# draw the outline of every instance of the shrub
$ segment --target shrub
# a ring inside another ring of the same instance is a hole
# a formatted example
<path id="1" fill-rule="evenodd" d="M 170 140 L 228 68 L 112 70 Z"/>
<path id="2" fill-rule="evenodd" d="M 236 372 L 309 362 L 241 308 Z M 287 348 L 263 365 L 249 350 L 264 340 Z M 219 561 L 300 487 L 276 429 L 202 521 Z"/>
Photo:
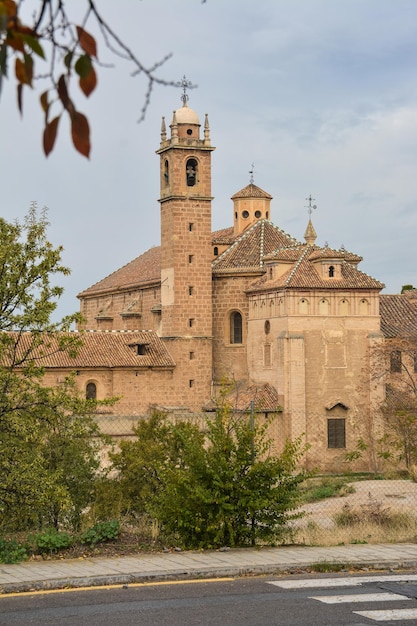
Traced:
<path id="1" fill-rule="evenodd" d="M 20 544 L 14 539 L 8 540 L 0 538 L 0 563 L 11 564 L 18 563 L 28 558 L 26 547 L 24 545 Z"/>
<path id="2" fill-rule="evenodd" d="M 73 546 L 74 541 L 73 537 L 67 533 L 58 531 L 54 529 L 50 529 L 36 535 L 35 535 L 34 539 L 37 551 L 42 554 L 45 553 L 55 553 Z"/>
<path id="3" fill-rule="evenodd" d="M 92 547 L 97 544 L 117 540 L 120 534 L 120 524 L 118 520 L 110 520 L 108 521 L 98 522 L 93 526 L 85 530 L 81 536 L 81 543 Z"/>

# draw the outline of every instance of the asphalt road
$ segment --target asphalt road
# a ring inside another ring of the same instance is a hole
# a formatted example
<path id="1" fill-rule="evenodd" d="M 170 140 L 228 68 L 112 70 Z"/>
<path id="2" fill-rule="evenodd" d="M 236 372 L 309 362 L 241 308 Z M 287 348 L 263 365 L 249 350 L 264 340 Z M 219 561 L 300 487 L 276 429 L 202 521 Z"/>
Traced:
<path id="1" fill-rule="evenodd" d="M 190 582 L 139 585 L 113 588 L 63 591 L 51 593 L 39 592 L 31 594 L 0 596 L 0 624 L 22 626 L 134 626 L 212 626 L 267 626 L 277 624 L 281 626 L 363 626 L 384 619 L 384 624 L 411 626 L 417 623 L 417 576 L 406 578 L 392 575 L 388 581 L 380 576 L 340 578 L 320 575 L 306 583 L 306 578 L 278 578 L 266 577 Z M 353 583 L 363 580 L 361 584 Z"/>

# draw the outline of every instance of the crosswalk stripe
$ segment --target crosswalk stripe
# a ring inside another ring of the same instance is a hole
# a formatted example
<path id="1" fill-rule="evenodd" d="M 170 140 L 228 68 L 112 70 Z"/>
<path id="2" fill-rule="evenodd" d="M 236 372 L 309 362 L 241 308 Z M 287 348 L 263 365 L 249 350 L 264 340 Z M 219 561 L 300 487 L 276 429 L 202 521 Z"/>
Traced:
<path id="1" fill-rule="evenodd" d="M 417 609 L 394 609 L 392 610 L 379 610 L 357 611 L 352 612 L 356 614 L 367 618 L 376 621 L 389 621 L 412 620 L 417 620 Z"/>
<path id="2" fill-rule="evenodd" d="M 394 575 L 368 576 L 359 576 L 327 578 L 321 578 L 290 580 L 282 580 L 266 581 L 270 584 L 286 589 L 328 588 L 335 587 L 347 587 L 358 586 L 370 582 L 378 583 L 381 582 L 408 582 L 417 581 L 417 574 Z"/>
<path id="3" fill-rule="evenodd" d="M 380 592 L 382 593 L 362 594 L 351 594 L 327 596 L 311 596 L 310 598 L 327 604 L 350 603 L 369 602 L 402 601 L 411 600 L 411 598 L 398 594 L 387 592 Z"/>

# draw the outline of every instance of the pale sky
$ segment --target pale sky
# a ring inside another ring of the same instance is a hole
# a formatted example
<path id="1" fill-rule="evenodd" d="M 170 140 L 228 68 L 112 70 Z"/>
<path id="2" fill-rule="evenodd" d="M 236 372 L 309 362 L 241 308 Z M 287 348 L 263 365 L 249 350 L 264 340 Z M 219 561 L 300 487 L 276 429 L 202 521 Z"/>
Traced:
<path id="1" fill-rule="evenodd" d="M 306 196 L 313 195 L 317 209 L 311 214 L 319 245 L 343 246 L 365 258 L 358 268 L 387 285 L 383 293 L 398 293 L 404 283 L 417 286 L 417 1 L 411 0 L 206 0 L 100 0 L 96 3 L 106 20 L 144 63 L 149 65 L 171 52 L 174 56 L 157 72 L 160 77 L 178 82 L 184 75 L 199 87 L 190 92 L 189 106 L 198 112 L 201 123 L 208 112 L 213 146 L 213 231 L 233 224 L 232 195 L 249 183 L 249 170 L 254 162 L 254 183 L 272 195 L 271 220 L 302 242 L 308 219 Z M 25 216 L 32 201 L 49 208 L 51 242 L 64 245 L 64 260 L 73 274 L 59 283 L 66 287 L 58 311 L 61 316 L 79 309 L 77 294 L 160 242 L 158 150 L 162 115 L 170 122 L 173 110 L 181 106 L 180 89 L 156 87 L 144 122 L 137 124 L 146 87 L 143 77 L 130 77 L 131 67 L 112 57 L 98 37 L 99 59 L 116 67 L 99 70 L 98 88 L 88 99 L 74 91 L 77 108 L 90 118 L 93 146 L 90 161 L 79 155 L 72 147 L 67 123 L 62 123 L 55 149 L 47 159 L 42 152 L 42 115 L 39 103 L 41 88 L 25 92 L 23 121 L 17 110 L 14 80 L 6 80 L 0 100 L 0 165 L 1 215 L 9 221 Z M 83 1 L 67 2 L 75 21 L 81 21 Z M 27 0 L 28 9 L 36 1 Z"/>

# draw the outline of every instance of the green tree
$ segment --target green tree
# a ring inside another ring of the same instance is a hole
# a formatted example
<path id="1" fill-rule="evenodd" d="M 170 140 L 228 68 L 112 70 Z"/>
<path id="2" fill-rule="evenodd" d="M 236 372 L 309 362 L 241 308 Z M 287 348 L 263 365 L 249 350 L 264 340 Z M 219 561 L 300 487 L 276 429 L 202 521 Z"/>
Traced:
<path id="1" fill-rule="evenodd" d="M 52 322 L 51 318 L 63 289 L 53 283 L 55 276 L 68 274 L 69 270 L 61 264 L 61 247 L 54 248 L 47 239 L 47 218 L 45 210 L 39 215 L 34 204 L 23 222 L 11 224 L 0 218 L 0 477 L 0 526 L 12 530 L 61 524 L 78 525 L 83 508 L 89 503 L 98 466 L 98 449 L 99 433 L 92 415 L 97 403 L 80 398 L 75 388 L 74 377 L 70 376 L 55 388 L 44 385 L 43 358 L 63 349 L 74 355 L 81 343 L 79 337 L 68 332 L 72 324 L 80 318 L 78 314 L 68 316 L 59 322 Z"/>
<path id="2" fill-rule="evenodd" d="M 288 522 L 297 515 L 294 511 L 298 497 L 297 485 L 306 478 L 304 471 L 297 472 L 297 463 L 305 448 L 300 440 L 288 442 L 282 455 L 273 454 L 271 441 L 267 438 L 267 423 L 260 425 L 244 416 L 235 414 L 225 403 L 207 423 L 203 433 L 195 424 L 183 421 L 174 424 L 162 415 L 153 416 L 136 429 L 137 440 L 122 443 L 120 452 L 113 457 L 121 486 L 130 485 L 132 491 L 128 492 L 129 506 L 156 519 L 163 531 L 174 537 L 186 547 L 207 547 L 255 544 L 259 541 L 274 542 L 282 538 Z M 148 455 L 148 445 L 151 444 L 152 454 Z"/>

